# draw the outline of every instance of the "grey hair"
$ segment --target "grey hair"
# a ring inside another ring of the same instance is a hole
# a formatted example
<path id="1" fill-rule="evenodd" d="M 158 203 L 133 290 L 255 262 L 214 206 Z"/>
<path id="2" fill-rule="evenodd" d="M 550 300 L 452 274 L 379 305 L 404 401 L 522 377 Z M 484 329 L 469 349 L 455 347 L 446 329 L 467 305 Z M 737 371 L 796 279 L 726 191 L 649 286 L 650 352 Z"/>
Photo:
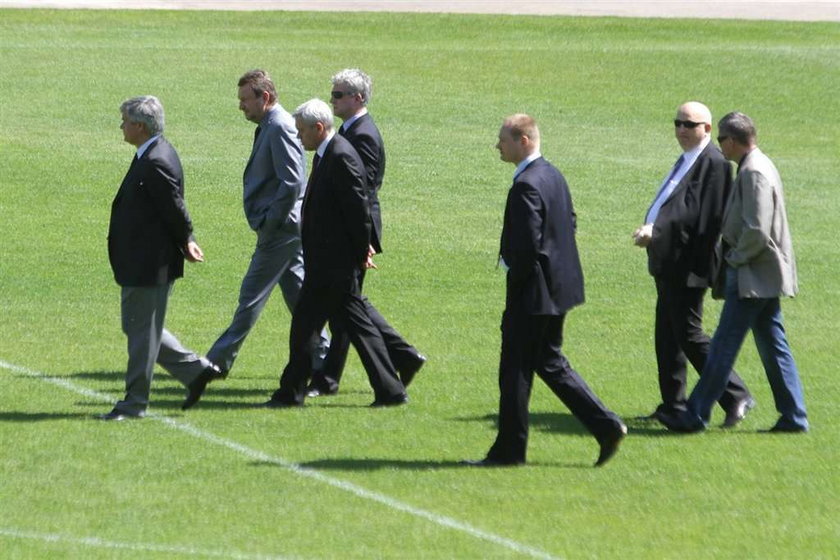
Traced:
<path id="1" fill-rule="evenodd" d="M 349 68 L 336 73 L 332 78 L 332 85 L 342 84 L 347 86 L 350 94 L 361 94 L 363 104 L 367 105 L 371 98 L 372 92 L 372 80 L 368 75 L 359 69 Z"/>
<path id="2" fill-rule="evenodd" d="M 718 127 L 718 134 L 722 137 L 727 137 L 731 138 L 740 145 L 748 146 L 754 144 L 757 134 L 755 126 L 751 118 L 740 112 L 730 112 L 723 117 L 719 122 Z"/>
<path id="3" fill-rule="evenodd" d="M 130 121 L 144 124 L 149 134 L 153 136 L 163 133 L 164 127 L 164 110 L 162 105 L 156 97 L 152 96 L 139 96 L 127 100 L 122 103 L 120 107 L 121 113 Z"/>
<path id="4" fill-rule="evenodd" d="M 319 99 L 315 98 L 308 101 L 297 107 L 292 116 L 296 119 L 300 120 L 305 124 L 310 126 L 318 123 L 322 123 L 327 131 L 332 130 L 334 117 L 331 109 L 327 103 Z"/>

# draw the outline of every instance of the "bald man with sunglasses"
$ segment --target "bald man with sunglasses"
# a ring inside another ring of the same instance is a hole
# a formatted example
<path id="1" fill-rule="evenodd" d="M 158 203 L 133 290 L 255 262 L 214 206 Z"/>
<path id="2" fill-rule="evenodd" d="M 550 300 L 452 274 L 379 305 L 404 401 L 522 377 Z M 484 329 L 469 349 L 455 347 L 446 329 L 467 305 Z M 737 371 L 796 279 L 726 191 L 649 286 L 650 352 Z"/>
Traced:
<path id="1" fill-rule="evenodd" d="M 684 103 L 678 108 L 674 122 L 676 139 L 683 151 L 660 185 L 646 214 L 644 224 L 633 233 L 634 244 L 647 250 L 649 271 L 655 282 L 657 293 L 655 320 L 655 346 L 661 402 L 653 414 L 642 418 L 660 420 L 678 416 L 686 410 L 687 362 L 698 372 L 702 372 L 709 352 L 710 338 L 702 329 L 703 300 L 717 270 L 714 247 L 719 235 L 724 206 L 732 185 L 732 167 L 711 141 L 712 113 L 704 104 L 694 101 Z M 732 371 L 725 391 L 718 402 L 725 411 L 724 427 L 732 427 L 739 423 L 756 404 L 743 381 Z"/>

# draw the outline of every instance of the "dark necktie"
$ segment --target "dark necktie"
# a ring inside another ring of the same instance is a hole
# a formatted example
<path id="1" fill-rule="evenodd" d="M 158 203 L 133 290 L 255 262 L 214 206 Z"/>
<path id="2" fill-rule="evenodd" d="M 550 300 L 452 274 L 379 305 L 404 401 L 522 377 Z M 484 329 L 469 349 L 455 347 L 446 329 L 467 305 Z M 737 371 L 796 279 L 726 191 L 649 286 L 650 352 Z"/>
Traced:
<path id="1" fill-rule="evenodd" d="M 341 136 L 345 136 L 346 134 L 345 128 L 344 126 L 340 126 L 339 129 L 338 134 Z"/>
<path id="2" fill-rule="evenodd" d="M 664 185 L 667 186 L 673 178 L 681 166 L 684 160 L 684 154 L 681 154 L 675 164 Z"/>

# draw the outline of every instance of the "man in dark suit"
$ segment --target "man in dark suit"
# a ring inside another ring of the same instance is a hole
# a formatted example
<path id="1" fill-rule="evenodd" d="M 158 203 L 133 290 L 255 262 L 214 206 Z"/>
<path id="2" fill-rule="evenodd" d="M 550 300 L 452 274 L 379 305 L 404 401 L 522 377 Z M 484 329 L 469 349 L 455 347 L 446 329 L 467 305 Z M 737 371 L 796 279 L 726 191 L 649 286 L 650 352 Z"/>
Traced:
<path id="1" fill-rule="evenodd" d="M 111 412 L 98 416 L 105 421 L 146 416 L 155 361 L 189 388 L 184 407 L 199 397 L 210 380 L 220 375 L 220 371 L 209 361 L 184 348 L 176 338 L 163 327 L 168 299 L 175 280 L 183 276 L 183 261 L 203 262 L 203 252 L 193 238 L 191 220 L 185 205 L 182 167 L 176 151 L 163 136 L 164 117 L 163 108 L 156 97 L 143 96 L 127 100 L 121 106 L 123 132 L 125 141 L 137 147 L 137 153 L 112 204 L 108 238 L 109 258 L 116 282 L 121 286 L 121 306 L 122 328 L 128 339 L 129 356 L 126 374 L 126 395 Z"/>
<path id="2" fill-rule="evenodd" d="M 329 320 L 331 327 L 345 331 L 359 354 L 375 393 L 374 407 L 405 404 L 408 400 L 403 383 L 399 380 L 380 333 L 372 323 L 362 300 L 359 279 L 363 268 L 369 262 L 370 212 L 365 192 L 366 184 L 364 164 L 350 142 L 334 132 L 332 111 L 325 102 L 313 99 L 299 107 L 293 114 L 299 137 L 305 149 L 316 151 L 302 209 L 302 239 L 305 267 L 304 281 L 291 323 L 289 361 L 282 374 L 279 388 L 265 405 L 271 408 L 303 405 L 311 372 L 312 340 Z"/>
<path id="3" fill-rule="evenodd" d="M 338 132 L 350 142 L 359 154 L 364 165 L 367 185 L 366 195 L 369 203 L 372 224 L 369 254 L 371 258 L 375 254 L 382 253 L 382 224 L 378 192 L 382 184 L 385 168 L 385 156 L 384 145 L 380 133 L 367 109 L 371 96 L 371 78 L 359 69 L 345 69 L 332 77 L 331 101 L 335 115 L 342 119 L 343 123 Z M 369 317 L 381 334 L 390 357 L 399 374 L 406 388 L 427 359 L 401 336 L 384 318 L 367 298 L 362 297 Z M 330 350 L 321 370 L 315 370 L 307 395 L 313 397 L 337 393 L 350 343 L 349 337 L 341 329 L 332 330 Z M 366 270 L 362 269 L 359 280 L 361 290 Z M 377 267 L 370 260 L 371 269 Z"/>
<path id="4" fill-rule="evenodd" d="M 649 271 L 655 281 L 657 292 L 655 324 L 655 345 L 662 402 L 650 418 L 674 415 L 686 410 L 687 360 L 699 374 L 703 370 L 709 351 L 710 339 L 702 329 L 703 300 L 717 270 L 714 247 L 719 235 L 724 206 L 731 187 L 732 173 L 730 165 L 710 140 L 711 114 L 706 106 L 697 102 L 686 102 L 678 108 L 675 120 L 675 134 L 683 152 L 666 178 L 646 215 L 645 224 L 634 232 L 635 245 L 647 248 Z M 718 402 L 726 413 L 724 426 L 733 427 L 756 405 L 743 381 L 732 371 L 725 393 Z"/>
<path id="5" fill-rule="evenodd" d="M 502 160 L 516 165 L 513 182 L 507 198 L 500 250 L 500 262 L 507 270 L 506 304 L 502 319 L 502 345 L 499 372 L 500 401 L 497 439 L 483 460 L 465 462 L 476 467 L 525 464 L 528 432 L 528 405 L 535 372 L 595 437 L 601 450 L 594 466 L 601 466 L 614 455 L 628 430 L 621 420 L 602 403 L 573 368 L 561 351 L 564 323 L 567 312 L 584 301 L 583 276 L 575 239 L 576 219 L 569 189 L 562 174 L 541 156 L 539 129 L 529 115 L 517 114 L 507 118 L 502 125 L 497 146 Z"/>

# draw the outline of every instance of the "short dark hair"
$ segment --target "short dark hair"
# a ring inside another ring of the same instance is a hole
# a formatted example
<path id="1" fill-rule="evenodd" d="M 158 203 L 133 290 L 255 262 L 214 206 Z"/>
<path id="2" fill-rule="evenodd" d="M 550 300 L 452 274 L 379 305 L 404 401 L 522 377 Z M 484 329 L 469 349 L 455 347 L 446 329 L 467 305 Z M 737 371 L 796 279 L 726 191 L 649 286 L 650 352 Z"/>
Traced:
<path id="1" fill-rule="evenodd" d="M 718 135 L 722 137 L 727 137 L 741 145 L 746 146 L 754 144 L 756 137 L 756 128 L 751 118 L 740 112 L 730 112 L 721 119 L 718 124 Z"/>
<path id="2" fill-rule="evenodd" d="M 274 103 L 277 99 L 277 94 L 275 86 L 271 78 L 267 72 L 259 69 L 255 69 L 247 72 L 239 79 L 238 87 L 249 85 L 256 96 L 261 97 L 265 92 L 269 92 L 269 102 Z"/>

